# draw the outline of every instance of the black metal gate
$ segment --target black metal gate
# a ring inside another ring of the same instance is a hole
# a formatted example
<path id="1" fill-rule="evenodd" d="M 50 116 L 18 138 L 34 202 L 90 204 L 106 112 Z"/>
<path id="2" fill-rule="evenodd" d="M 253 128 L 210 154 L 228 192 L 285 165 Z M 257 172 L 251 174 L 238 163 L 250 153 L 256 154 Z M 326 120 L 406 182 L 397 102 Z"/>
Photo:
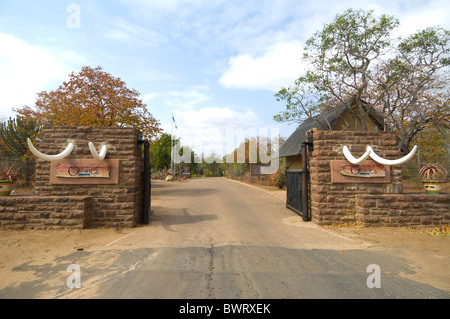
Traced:
<path id="1" fill-rule="evenodd" d="M 286 182 L 287 190 L 286 203 L 286 207 L 301 215 L 304 221 L 309 221 L 311 220 L 309 212 L 309 203 L 308 199 L 309 193 L 309 176 L 307 168 L 308 167 L 307 160 L 308 162 L 307 153 L 307 146 L 310 151 L 314 150 L 311 139 L 309 142 L 302 143 L 302 154 L 303 170 L 286 170 Z"/>
<path id="2" fill-rule="evenodd" d="M 307 171 L 301 170 L 286 170 L 286 180 L 287 190 L 286 203 L 286 207 L 292 210 L 298 214 L 302 216 L 303 220 L 309 221 L 308 198 Z"/>
<path id="3" fill-rule="evenodd" d="M 143 200 L 142 205 L 141 220 L 142 224 L 149 224 L 149 216 L 151 212 L 151 182 L 150 159 L 150 155 L 149 151 L 150 145 L 148 141 L 143 139 L 143 138 L 140 134 L 138 137 L 138 148 L 142 148 L 142 143 L 144 146 L 144 151 L 143 149 L 144 155 L 143 157 L 144 161 L 144 165 L 142 174 L 143 192 Z"/>
<path id="4" fill-rule="evenodd" d="M 292 170 L 290 171 L 286 171 L 286 184 L 287 188 L 286 207 L 292 210 L 301 215 L 302 213 L 302 190 L 301 185 L 302 187 L 301 181 L 303 170 Z"/>

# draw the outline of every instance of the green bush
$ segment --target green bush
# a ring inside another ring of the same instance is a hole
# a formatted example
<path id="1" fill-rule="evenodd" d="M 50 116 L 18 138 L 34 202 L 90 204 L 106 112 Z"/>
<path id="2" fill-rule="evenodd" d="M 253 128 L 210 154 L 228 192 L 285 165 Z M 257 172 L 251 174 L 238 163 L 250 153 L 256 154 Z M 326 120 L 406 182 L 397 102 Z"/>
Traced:
<path id="1" fill-rule="evenodd" d="M 165 180 L 168 174 L 167 169 L 158 170 L 156 169 L 151 169 L 151 178 L 155 180 Z"/>
<path id="2" fill-rule="evenodd" d="M 273 179 L 277 187 L 281 189 L 286 189 L 286 176 L 284 171 L 280 171 L 276 173 Z"/>

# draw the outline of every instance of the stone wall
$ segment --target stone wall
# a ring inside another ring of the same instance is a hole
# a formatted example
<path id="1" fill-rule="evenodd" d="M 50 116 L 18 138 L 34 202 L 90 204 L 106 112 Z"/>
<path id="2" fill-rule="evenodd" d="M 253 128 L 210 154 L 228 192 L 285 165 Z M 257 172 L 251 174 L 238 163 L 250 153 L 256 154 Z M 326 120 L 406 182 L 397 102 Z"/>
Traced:
<path id="1" fill-rule="evenodd" d="M 26 196 L 9 196 L 7 197 L 0 197 L 0 229 L 4 230 L 11 229 L 17 230 L 32 229 L 77 229 L 88 228 L 92 223 L 91 197 L 78 197 L 74 196 L 66 197 L 54 197 L 50 196 L 46 197 Z"/>
<path id="2" fill-rule="evenodd" d="M 331 183 L 331 160 L 345 160 L 342 149 L 346 145 L 355 157 L 359 157 L 365 152 L 367 144 L 371 146 L 378 155 L 387 159 L 397 159 L 401 156 L 398 151 L 396 135 L 391 132 L 324 131 L 315 131 L 308 134 L 313 137 L 314 151 L 307 152 L 309 157 L 308 161 L 310 185 L 310 213 L 312 221 L 320 225 L 335 225 L 345 223 L 354 223 L 369 226 L 378 225 L 387 226 L 434 225 L 448 224 L 450 211 L 450 195 L 418 195 L 402 194 L 402 166 L 394 166 L 390 167 L 390 183 Z"/>
<path id="3" fill-rule="evenodd" d="M 450 194 L 431 195 L 421 194 L 397 194 L 395 195 L 358 195 L 356 199 L 356 219 L 357 223 L 363 226 L 375 227 L 382 226 L 437 226 L 450 225 Z"/>
<path id="4" fill-rule="evenodd" d="M 2 227 L 11 224 L 11 214 L 15 214 L 12 220 L 23 219 L 23 224 L 27 221 L 31 221 L 35 228 L 41 228 L 45 225 L 49 226 L 50 222 L 45 219 L 54 220 L 57 215 L 61 222 L 52 226 L 67 226 L 71 223 L 66 219 L 74 219 L 74 228 L 78 228 L 81 224 L 85 227 L 134 227 L 140 222 L 142 213 L 143 191 L 143 157 L 142 150 L 138 145 L 138 136 L 140 132 L 132 128 L 106 127 L 54 127 L 43 129 L 41 138 L 42 142 L 35 145 L 40 152 L 50 155 L 59 153 L 66 148 L 69 141 L 75 144 L 74 150 L 66 159 L 93 159 L 87 143 L 93 142 L 98 151 L 102 144 L 106 144 L 108 148 L 106 159 L 112 159 L 119 160 L 119 172 L 118 183 L 105 185 L 91 184 L 86 179 L 86 184 L 76 185 L 63 185 L 50 183 L 50 162 L 37 159 L 36 165 L 35 189 L 33 198 L 26 198 L 19 196 L 10 196 L 0 202 L 0 217 Z M 84 216 L 81 223 L 79 214 L 82 206 L 70 205 L 78 201 L 84 202 Z M 45 216 L 41 218 L 42 222 L 37 222 L 38 216 Z"/>

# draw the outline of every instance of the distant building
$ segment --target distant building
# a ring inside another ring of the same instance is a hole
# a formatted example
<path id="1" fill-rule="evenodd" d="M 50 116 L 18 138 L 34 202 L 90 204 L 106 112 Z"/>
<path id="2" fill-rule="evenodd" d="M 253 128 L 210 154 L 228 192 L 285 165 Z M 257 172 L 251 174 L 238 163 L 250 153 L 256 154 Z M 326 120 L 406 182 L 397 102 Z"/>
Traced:
<path id="1" fill-rule="evenodd" d="M 186 167 L 188 166 L 184 167 L 182 171 L 182 175 L 185 176 L 189 177 L 191 176 L 190 167 Z"/>
<path id="2" fill-rule="evenodd" d="M 318 130 L 347 130 L 356 131 L 361 130 L 361 114 L 357 105 L 355 95 L 344 102 L 322 113 L 304 121 L 280 147 L 279 153 L 279 157 L 286 157 L 286 169 L 291 170 L 302 170 L 302 165 L 301 146 L 305 139 L 305 134 L 314 128 Z M 384 120 L 375 110 L 371 105 L 363 101 L 365 109 L 368 113 L 366 120 L 367 131 L 378 131 L 384 130 Z"/>

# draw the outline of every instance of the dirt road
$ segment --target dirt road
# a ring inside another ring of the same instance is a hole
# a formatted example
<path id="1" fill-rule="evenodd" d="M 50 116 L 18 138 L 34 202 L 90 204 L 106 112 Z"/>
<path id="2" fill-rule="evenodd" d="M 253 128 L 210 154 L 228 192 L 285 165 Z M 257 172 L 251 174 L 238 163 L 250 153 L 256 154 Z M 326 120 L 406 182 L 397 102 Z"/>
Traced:
<path id="1" fill-rule="evenodd" d="M 450 236 L 431 236 L 423 230 L 401 229 L 362 229 L 353 227 L 329 229 L 302 220 L 300 216 L 285 208 L 284 193 L 276 190 L 270 191 L 222 178 L 207 178 L 176 182 L 152 181 L 152 214 L 149 225 L 128 229 L 94 229 L 70 231 L 0 231 L 0 298 L 182 298 L 206 299 L 215 298 L 289 298 L 450 298 Z M 369 265 L 378 265 L 380 269 L 381 288 L 368 288 Z M 70 265 L 78 265 L 81 287 L 73 287 L 73 273 L 67 271 Z"/>

